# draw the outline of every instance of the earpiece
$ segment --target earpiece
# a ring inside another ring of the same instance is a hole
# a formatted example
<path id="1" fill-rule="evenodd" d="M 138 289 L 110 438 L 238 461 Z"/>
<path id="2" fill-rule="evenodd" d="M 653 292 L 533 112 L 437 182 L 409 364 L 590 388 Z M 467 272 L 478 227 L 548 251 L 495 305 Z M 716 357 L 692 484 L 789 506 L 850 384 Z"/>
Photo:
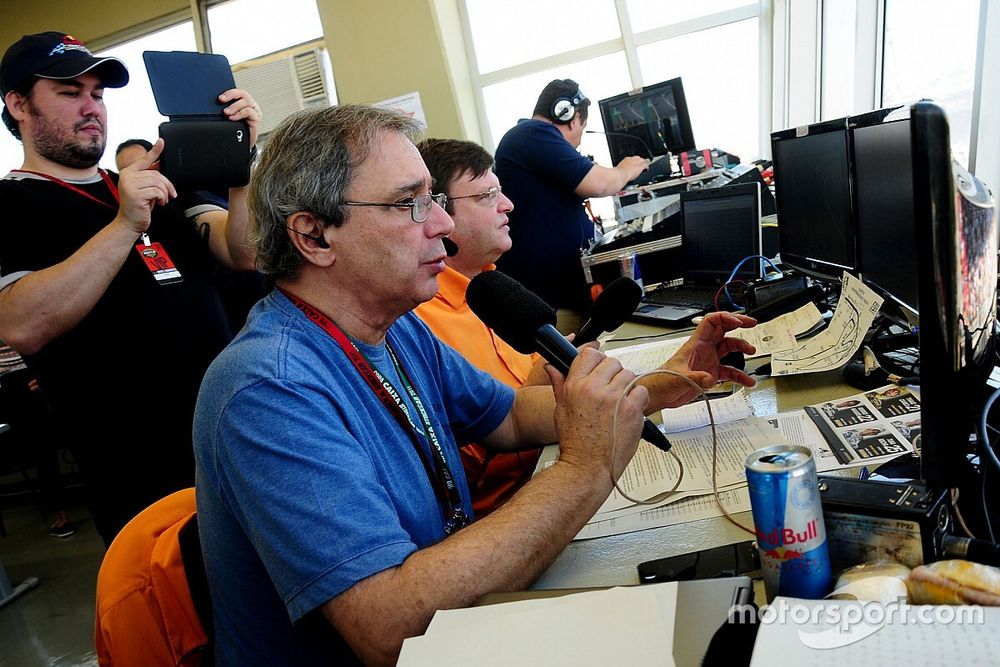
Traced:
<path id="1" fill-rule="evenodd" d="M 587 98 L 578 88 L 571 98 L 561 97 L 556 99 L 553 103 L 551 111 L 552 118 L 561 123 L 566 123 L 572 120 L 576 114 L 577 108 Z"/>
<path id="2" fill-rule="evenodd" d="M 324 237 L 316 235 L 312 235 L 301 232 L 295 229 L 290 226 L 287 226 L 287 230 L 288 229 L 306 238 L 313 240 L 317 245 L 321 249 L 328 249 L 331 247 Z"/>

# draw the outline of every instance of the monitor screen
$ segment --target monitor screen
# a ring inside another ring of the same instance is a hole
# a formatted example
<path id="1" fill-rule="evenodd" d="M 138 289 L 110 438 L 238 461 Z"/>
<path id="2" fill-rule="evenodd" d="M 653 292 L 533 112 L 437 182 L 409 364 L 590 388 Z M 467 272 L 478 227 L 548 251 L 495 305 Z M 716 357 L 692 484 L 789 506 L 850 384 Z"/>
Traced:
<path id="1" fill-rule="evenodd" d="M 778 223 L 779 251 L 783 264 L 816 278 L 838 281 L 845 270 L 854 273 L 857 269 L 855 223 L 852 198 L 847 119 L 842 119 L 776 132 L 771 135 Z"/>
<path id="2" fill-rule="evenodd" d="M 758 256 L 761 252 L 760 200 L 759 186 L 756 182 L 736 185 L 688 191 L 681 194 L 682 234 L 682 249 L 685 282 L 707 285 L 723 285 L 736 267 L 745 258 Z M 760 276 L 760 258 L 744 262 L 733 279 L 750 280 Z"/>
<path id="3" fill-rule="evenodd" d="M 994 330 L 996 317 L 997 253 L 997 220 L 994 199 L 988 188 L 951 159 L 948 123 L 943 109 L 930 102 L 919 102 L 912 107 L 911 119 L 914 189 L 914 210 L 918 256 L 918 283 L 920 304 L 921 454 L 921 476 L 936 487 L 957 487 L 968 477 L 969 437 L 976 414 L 985 397 L 985 381 L 993 367 Z"/>
<path id="4" fill-rule="evenodd" d="M 696 149 L 681 78 L 677 78 L 598 101 L 612 161 L 615 165 L 626 156 L 636 155 L 652 157 Z"/>
<path id="5" fill-rule="evenodd" d="M 856 200 L 858 263 L 863 281 L 881 295 L 915 315 L 918 311 L 916 232 L 914 225 L 913 201 L 914 197 L 910 142 L 910 123 L 908 117 L 890 121 L 882 121 L 866 126 L 852 126 L 854 176 L 853 183 Z"/>

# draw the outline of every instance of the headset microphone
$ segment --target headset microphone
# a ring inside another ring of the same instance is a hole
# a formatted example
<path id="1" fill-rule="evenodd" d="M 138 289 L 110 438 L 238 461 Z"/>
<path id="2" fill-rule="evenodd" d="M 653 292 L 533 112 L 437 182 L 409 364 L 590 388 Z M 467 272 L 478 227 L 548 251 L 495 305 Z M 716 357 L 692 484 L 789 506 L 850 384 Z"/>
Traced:
<path id="1" fill-rule="evenodd" d="M 448 257 L 454 257 L 459 252 L 459 248 L 457 244 L 448 237 L 442 237 L 442 241 L 445 250 Z"/>
<path id="2" fill-rule="evenodd" d="M 286 228 L 306 238 L 313 240 L 317 245 L 321 249 L 328 249 L 331 247 L 323 236 L 315 235 L 311 235 L 297 230 L 289 226 Z"/>
<path id="3" fill-rule="evenodd" d="M 515 280 L 499 271 L 484 271 L 474 277 L 467 288 L 466 296 L 470 309 L 489 327 L 516 350 L 524 354 L 538 352 L 565 376 L 568 372 L 571 363 L 580 352 L 553 327 L 556 320 L 555 311 L 537 296 Z M 642 438 L 663 451 L 668 451 L 672 445 L 663 433 L 648 419 L 643 420 Z"/>

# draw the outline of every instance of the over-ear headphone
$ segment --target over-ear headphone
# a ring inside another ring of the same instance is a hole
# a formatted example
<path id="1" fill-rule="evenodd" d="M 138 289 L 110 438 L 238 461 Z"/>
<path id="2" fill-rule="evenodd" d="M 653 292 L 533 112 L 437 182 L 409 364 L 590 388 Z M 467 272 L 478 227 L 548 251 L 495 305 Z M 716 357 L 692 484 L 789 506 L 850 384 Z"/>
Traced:
<path id="1" fill-rule="evenodd" d="M 553 119 L 561 123 L 566 123 L 572 120 L 577 112 L 577 107 L 588 98 L 584 95 L 578 87 L 576 91 L 571 98 L 561 97 L 554 100 L 551 110 L 551 115 Z"/>
<path id="2" fill-rule="evenodd" d="M 323 236 L 306 234 L 291 227 L 292 226 L 287 226 L 287 230 L 288 229 L 306 238 L 313 240 L 317 245 L 321 249 L 328 249 L 331 247 Z"/>

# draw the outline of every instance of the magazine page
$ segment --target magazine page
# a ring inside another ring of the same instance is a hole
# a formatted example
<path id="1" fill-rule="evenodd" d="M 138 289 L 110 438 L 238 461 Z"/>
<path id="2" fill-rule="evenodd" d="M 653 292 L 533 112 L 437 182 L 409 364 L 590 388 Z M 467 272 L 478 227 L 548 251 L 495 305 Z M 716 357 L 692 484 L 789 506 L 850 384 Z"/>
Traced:
<path id="1" fill-rule="evenodd" d="M 840 463 L 858 465 L 872 459 L 901 454 L 913 450 L 913 442 L 920 430 L 920 399 L 908 388 L 895 385 L 887 385 L 878 389 L 815 405 L 805 406 L 805 413 L 814 423 L 832 448 L 832 452 Z"/>

